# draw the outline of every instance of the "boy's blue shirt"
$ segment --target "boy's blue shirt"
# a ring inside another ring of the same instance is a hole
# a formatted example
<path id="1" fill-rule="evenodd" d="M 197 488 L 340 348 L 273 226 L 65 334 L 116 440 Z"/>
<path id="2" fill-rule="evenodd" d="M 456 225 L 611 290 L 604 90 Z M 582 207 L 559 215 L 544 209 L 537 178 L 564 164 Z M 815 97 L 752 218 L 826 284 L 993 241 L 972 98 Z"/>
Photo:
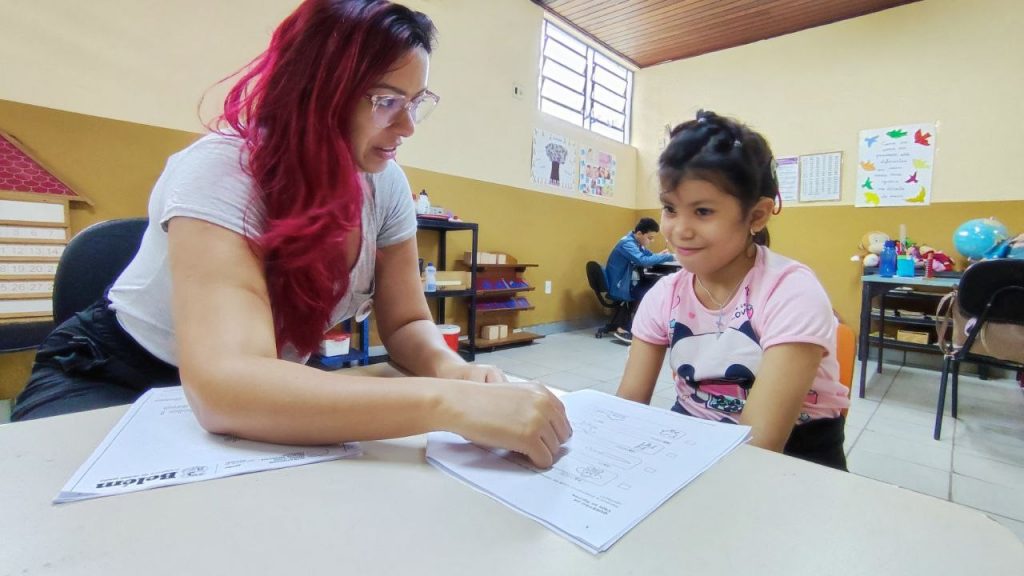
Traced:
<path id="1" fill-rule="evenodd" d="M 655 254 L 639 245 L 633 232 L 627 232 L 616 244 L 609 255 L 605 269 L 605 275 L 610 297 L 620 301 L 631 301 L 635 299 L 632 294 L 633 282 L 633 274 L 636 268 L 652 266 L 673 260 L 673 256 L 669 254 Z"/>

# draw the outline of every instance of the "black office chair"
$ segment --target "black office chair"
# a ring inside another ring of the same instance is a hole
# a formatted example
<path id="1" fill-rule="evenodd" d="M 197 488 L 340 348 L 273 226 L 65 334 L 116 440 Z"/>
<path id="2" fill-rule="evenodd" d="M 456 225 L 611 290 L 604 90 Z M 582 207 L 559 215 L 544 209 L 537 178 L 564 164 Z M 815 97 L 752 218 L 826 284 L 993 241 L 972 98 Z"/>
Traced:
<path id="1" fill-rule="evenodd" d="M 60 258 L 56 272 L 52 297 L 54 324 L 59 325 L 76 313 L 84 310 L 100 298 L 136 255 L 148 222 L 146 218 L 109 220 L 91 225 L 72 238 Z"/>
<path id="2" fill-rule="evenodd" d="M 619 328 L 625 329 L 628 325 L 630 312 L 629 303 L 612 299 L 609 295 L 604 271 L 601 265 L 595 261 L 588 261 L 586 265 L 586 271 L 589 284 L 601 305 L 615 311 L 609 323 L 597 330 L 594 337 L 601 338 L 606 334 L 615 332 Z"/>
<path id="3" fill-rule="evenodd" d="M 962 362 L 999 367 L 1017 371 L 1019 377 L 1024 366 L 1020 361 L 1020 351 L 1024 346 L 1024 336 L 1019 342 L 1003 342 L 1003 351 L 996 356 L 979 354 L 972 350 L 983 328 L 994 323 L 1014 325 L 1014 334 L 1024 334 L 1024 328 L 1016 329 L 1024 325 L 1024 260 L 1007 259 L 976 262 L 965 271 L 958 285 L 954 306 L 959 306 L 964 317 L 978 319 L 969 328 L 962 345 L 945 354 L 941 377 L 935 425 L 933 436 L 937 441 L 940 437 L 948 379 L 952 374 L 951 401 L 952 417 L 957 418 L 958 373 Z"/>

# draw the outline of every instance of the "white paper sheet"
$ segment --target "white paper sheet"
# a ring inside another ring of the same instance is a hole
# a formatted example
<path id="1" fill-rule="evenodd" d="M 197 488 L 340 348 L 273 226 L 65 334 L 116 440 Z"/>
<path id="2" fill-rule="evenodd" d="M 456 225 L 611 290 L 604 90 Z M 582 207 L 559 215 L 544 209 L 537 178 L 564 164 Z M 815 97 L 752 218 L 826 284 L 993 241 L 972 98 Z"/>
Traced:
<path id="1" fill-rule="evenodd" d="M 206 432 L 196 420 L 184 396 L 182 387 L 153 388 L 138 399 L 56 497 L 53 503 L 63 503 L 217 478 L 358 456 L 362 453 L 358 444 L 315 446 L 288 446 L 250 441 Z"/>
<path id="2" fill-rule="evenodd" d="M 711 422 L 632 402 L 593 390 L 582 390 L 562 396 L 574 433 L 551 470 L 535 469 L 524 456 L 501 450 L 491 450 L 474 445 L 455 434 L 440 432 L 428 434 L 427 462 L 536 520 L 593 553 L 604 551 L 675 493 L 749 437 L 749 427 Z"/>

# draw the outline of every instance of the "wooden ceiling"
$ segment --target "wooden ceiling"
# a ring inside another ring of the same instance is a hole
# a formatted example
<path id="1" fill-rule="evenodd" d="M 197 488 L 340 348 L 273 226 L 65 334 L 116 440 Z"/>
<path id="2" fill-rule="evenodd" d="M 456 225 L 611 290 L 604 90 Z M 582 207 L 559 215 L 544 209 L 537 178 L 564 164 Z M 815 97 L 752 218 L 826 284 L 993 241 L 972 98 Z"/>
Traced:
<path id="1" fill-rule="evenodd" d="M 918 0 L 531 0 L 567 21 L 617 54 L 641 68 L 746 44 L 911 3 Z"/>

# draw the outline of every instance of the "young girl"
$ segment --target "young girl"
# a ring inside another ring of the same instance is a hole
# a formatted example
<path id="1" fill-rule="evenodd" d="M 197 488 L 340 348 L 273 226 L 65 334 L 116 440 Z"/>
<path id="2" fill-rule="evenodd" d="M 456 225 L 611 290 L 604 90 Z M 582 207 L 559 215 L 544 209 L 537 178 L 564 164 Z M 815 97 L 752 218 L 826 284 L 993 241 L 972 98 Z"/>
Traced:
<path id="1" fill-rule="evenodd" d="M 752 426 L 751 444 L 844 470 L 843 420 L 839 412 L 849 404 L 845 387 L 838 380 L 838 365 L 835 355 L 836 322 L 826 293 L 808 267 L 768 250 L 766 226 L 774 210 L 778 189 L 772 153 L 764 138 L 735 120 L 700 111 L 695 119 L 677 126 L 659 160 L 662 211 L 661 230 L 684 270 L 661 279 L 645 296 L 634 319 L 632 347 L 618 396 L 649 404 L 666 348 L 676 382 L 677 400 L 672 410 L 691 416 Z"/>

